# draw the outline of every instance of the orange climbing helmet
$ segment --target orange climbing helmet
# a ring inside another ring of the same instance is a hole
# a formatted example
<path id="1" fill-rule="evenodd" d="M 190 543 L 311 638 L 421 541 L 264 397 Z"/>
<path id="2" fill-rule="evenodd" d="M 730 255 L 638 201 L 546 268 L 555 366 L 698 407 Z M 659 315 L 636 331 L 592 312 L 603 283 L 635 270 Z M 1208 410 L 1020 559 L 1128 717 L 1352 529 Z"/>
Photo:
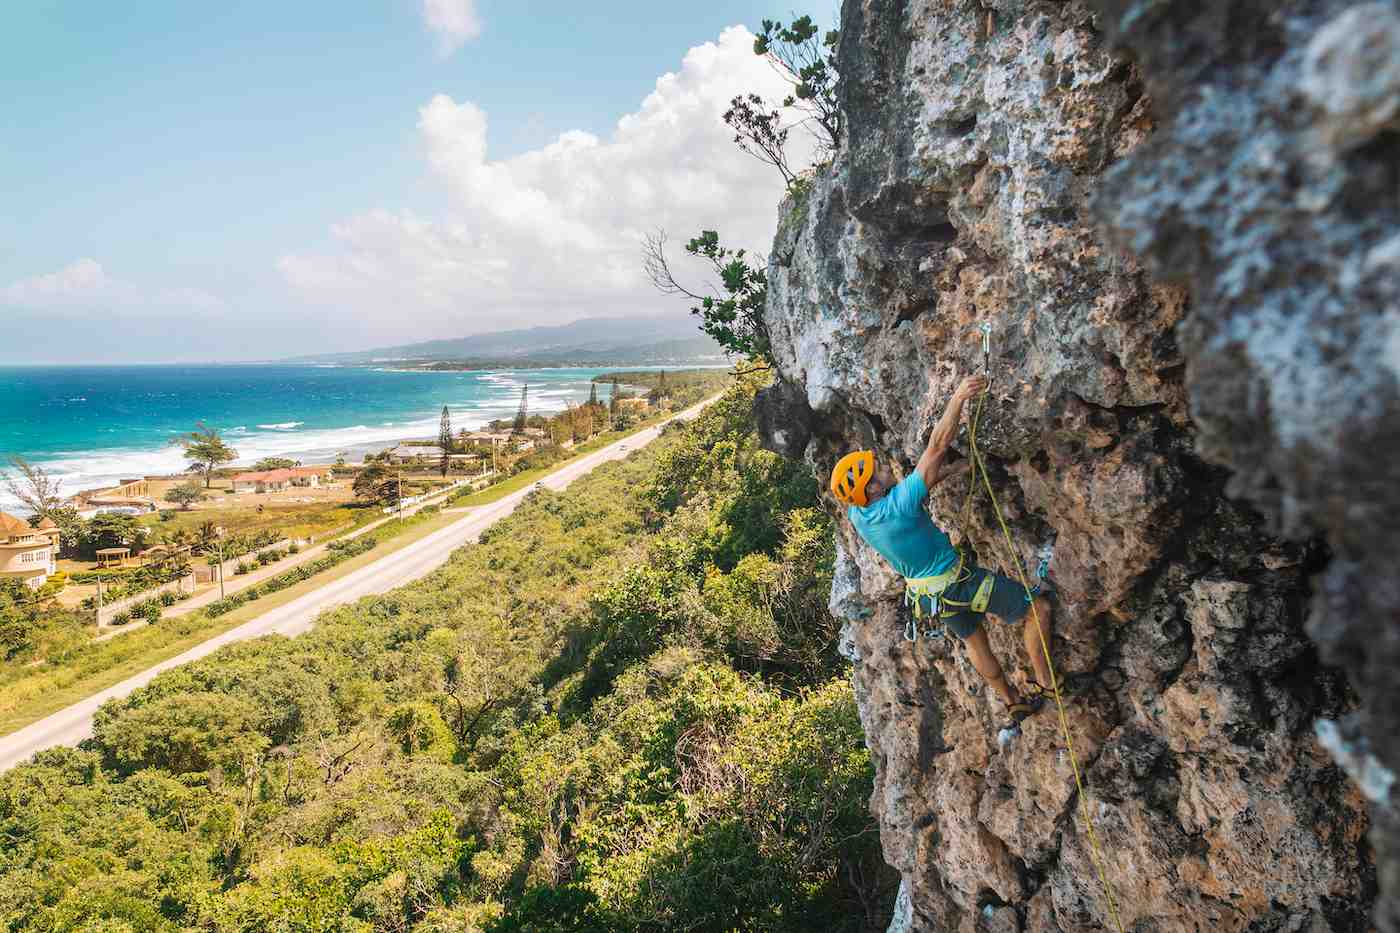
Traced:
<path id="1" fill-rule="evenodd" d="M 866 486 L 875 473 L 873 450 L 862 450 L 847 454 L 836 463 L 831 476 L 830 487 L 834 496 L 841 502 L 863 507 L 867 505 Z"/>

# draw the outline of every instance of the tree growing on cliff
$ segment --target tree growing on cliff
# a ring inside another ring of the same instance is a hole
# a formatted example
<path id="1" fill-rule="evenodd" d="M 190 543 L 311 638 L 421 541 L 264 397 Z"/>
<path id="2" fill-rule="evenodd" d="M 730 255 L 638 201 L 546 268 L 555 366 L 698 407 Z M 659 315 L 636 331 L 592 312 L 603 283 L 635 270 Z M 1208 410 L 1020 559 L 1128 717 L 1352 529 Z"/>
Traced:
<path id="1" fill-rule="evenodd" d="M 237 451 L 226 445 L 217 430 L 200 421 L 197 425 L 196 429 L 176 439 L 174 442 L 185 449 L 184 457 L 190 462 L 190 469 L 204 474 L 206 490 L 211 486 L 212 472 L 224 463 L 231 462 L 238 457 Z"/>
<path id="2" fill-rule="evenodd" d="M 790 189 L 797 180 L 797 173 L 790 168 L 787 153 L 788 128 L 782 124 L 782 109 L 772 108 L 758 94 L 751 94 L 732 97 L 729 108 L 723 115 L 724 122 L 735 131 L 734 141 L 740 150 L 777 169 L 783 178 L 786 186 Z"/>
<path id="3" fill-rule="evenodd" d="M 790 193 L 802 185 L 801 168 L 794 169 L 788 156 L 788 139 L 792 126 L 806 126 L 817 142 L 816 160 L 825 162 L 839 145 L 843 129 L 842 116 L 836 94 L 835 53 L 840 34 L 833 30 L 819 37 L 820 30 L 807 15 L 785 25 L 780 21 L 765 20 L 755 39 L 754 53 L 763 57 L 792 85 L 793 90 L 777 106 L 755 93 L 735 95 L 722 119 L 735 132 L 734 141 L 740 150 L 777 169 Z M 793 124 L 784 124 L 785 112 L 795 108 L 803 117 Z"/>
<path id="4" fill-rule="evenodd" d="M 754 53 L 766 57 L 793 85 L 793 93 L 783 100 L 783 107 L 794 107 L 808 114 L 808 120 L 815 124 L 820 148 L 834 151 L 839 145 L 843 130 L 842 114 L 836 94 L 836 53 L 840 32 L 831 30 L 819 36 L 820 31 L 809 16 L 802 16 L 785 25 L 780 21 L 764 20 L 754 43 Z"/>
<path id="5" fill-rule="evenodd" d="M 704 261 L 718 277 L 718 286 L 711 282 L 709 295 L 702 294 L 676 281 L 665 252 L 666 234 L 663 229 L 645 238 L 643 250 L 644 268 L 653 286 L 663 294 L 684 296 L 699 303 L 691 307 L 691 313 L 701 317 L 701 329 L 726 350 L 757 361 L 763 369 L 771 365 L 771 341 L 762 314 L 766 300 L 767 286 L 765 264 L 762 257 L 755 256 L 751 263 L 746 250 L 722 246 L 717 231 L 707 230 L 685 244 L 686 252 Z"/>

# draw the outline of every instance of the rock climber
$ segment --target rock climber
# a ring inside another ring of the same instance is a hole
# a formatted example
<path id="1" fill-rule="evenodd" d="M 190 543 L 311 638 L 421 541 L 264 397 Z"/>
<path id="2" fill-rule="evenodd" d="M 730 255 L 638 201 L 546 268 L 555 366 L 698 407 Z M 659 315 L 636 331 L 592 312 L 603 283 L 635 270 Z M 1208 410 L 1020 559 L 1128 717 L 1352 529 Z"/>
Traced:
<path id="1" fill-rule="evenodd" d="M 876 461 L 873 451 L 857 451 L 840 458 L 833 470 L 830 486 L 837 499 L 848 505 L 847 516 L 856 530 L 906 580 L 906 604 L 918 619 L 930 614 L 961 638 L 978 673 L 996 690 L 1014 724 L 1037 712 L 1052 689 L 1050 670 L 1042 648 L 1041 635 L 1048 646 L 1052 631 L 1051 607 L 1044 594 L 1034 597 L 1034 614 L 1023 587 L 1012 579 L 971 563 L 932 519 L 924 505 L 931 488 L 950 477 L 967 472 L 968 462 L 955 466 L 944 463 L 958 432 L 964 403 L 986 389 L 989 380 L 979 374 L 962 378 L 934 429 L 913 473 L 897 483 L 888 461 Z M 981 619 L 988 613 L 1009 624 L 1024 619 L 1023 640 L 1035 677 L 1024 698 L 1008 680 L 990 647 Z M 1035 632 L 1035 618 L 1039 618 L 1041 633 Z"/>

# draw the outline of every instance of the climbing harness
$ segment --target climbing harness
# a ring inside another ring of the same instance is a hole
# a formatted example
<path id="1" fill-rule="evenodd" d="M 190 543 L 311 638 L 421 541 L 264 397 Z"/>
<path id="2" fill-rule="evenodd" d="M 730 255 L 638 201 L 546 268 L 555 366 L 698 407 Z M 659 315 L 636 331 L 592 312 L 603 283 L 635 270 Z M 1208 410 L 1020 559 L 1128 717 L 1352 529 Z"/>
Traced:
<path id="1" fill-rule="evenodd" d="M 910 610 L 910 616 L 905 626 L 905 639 L 910 642 L 916 642 L 919 634 L 918 622 L 926 619 L 922 633 L 927 639 L 941 639 L 947 631 L 943 619 L 965 612 L 980 613 L 987 611 L 995 579 L 989 574 L 981 581 L 970 600 L 963 601 L 954 599 L 946 595 L 947 590 L 968 580 L 972 575 L 972 563 L 963 549 L 958 549 L 958 560 L 954 568 L 939 575 L 906 579 L 905 604 Z M 929 606 L 928 612 L 923 611 L 925 600 Z"/>
<path id="2" fill-rule="evenodd" d="M 979 421 L 987 391 L 980 394 L 970 423 L 969 438 L 969 451 L 972 462 L 971 478 L 963 512 L 963 536 L 966 541 L 966 521 L 971 500 L 979 476 L 988 495 L 1001 530 L 1010 565 L 1014 567 L 1026 596 L 1052 682 L 1046 690 L 1054 697 L 1063 738 L 1068 751 L 1094 864 L 1107 900 L 1109 911 L 1119 933 L 1125 933 L 1113 890 L 1105 872 L 1103 858 L 1079 764 L 1069 728 L 1062 696 L 1062 679 L 1055 671 L 1049 646 L 1039 619 L 1033 593 L 1039 591 L 1048 571 L 1050 555 L 1046 547 L 1042 547 L 1037 571 L 1038 583 L 1034 592 L 1027 581 L 1022 562 L 1017 557 L 1013 542 L 988 475 L 976 438 Z M 980 327 L 983 343 L 984 375 L 989 374 L 991 324 L 985 321 Z M 1018 722 L 998 733 L 998 743 L 1004 748 L 1020 731 Z"/>

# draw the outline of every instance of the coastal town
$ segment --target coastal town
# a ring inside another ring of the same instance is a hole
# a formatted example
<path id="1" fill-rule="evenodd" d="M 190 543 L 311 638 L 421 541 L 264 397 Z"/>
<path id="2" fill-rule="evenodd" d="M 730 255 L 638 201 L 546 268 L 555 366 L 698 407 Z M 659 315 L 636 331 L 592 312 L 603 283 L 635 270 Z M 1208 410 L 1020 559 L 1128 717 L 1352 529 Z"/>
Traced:
<path id="1" fill-rule="evenodd" d="M 112 485 L 67 494 L 43 469 L 21 460 L 11 460 L 4 480 L 12 495 L 29 505 L 28 514 L 0 513 L 0 590 L 6 622 L 0 625 L 0 651 L 6 659 L 32 658 L 30 663 L 93 641 L 103 641 L 166 620 L 200 614 L 217 616 L 251 599 L 355 556 L 414 523 L 440 519 L 442 509 L 460 509 L 496 488 L 513 488 L 600 441 L 620 437 L 711 391 L 721 375 L 710 370 L 628 374 L 625 386 L 613 380 L 601 400 L 595 383 L 586 402 L 557 411 L 531 412 L 528 386 L 523 389 L 516 417 L 453 430 L 450 409 L 443 408 L 438 436 L 403 438 L 352 459 L 345 453 L 315 463 L 277 456 L 241 463 L 236 450 L 218 430 L 201 424 L 179 440 L 190 468 L 181 474 L 127 477 Z M 67 637 L 49 637 L 62 628 Z"/>

